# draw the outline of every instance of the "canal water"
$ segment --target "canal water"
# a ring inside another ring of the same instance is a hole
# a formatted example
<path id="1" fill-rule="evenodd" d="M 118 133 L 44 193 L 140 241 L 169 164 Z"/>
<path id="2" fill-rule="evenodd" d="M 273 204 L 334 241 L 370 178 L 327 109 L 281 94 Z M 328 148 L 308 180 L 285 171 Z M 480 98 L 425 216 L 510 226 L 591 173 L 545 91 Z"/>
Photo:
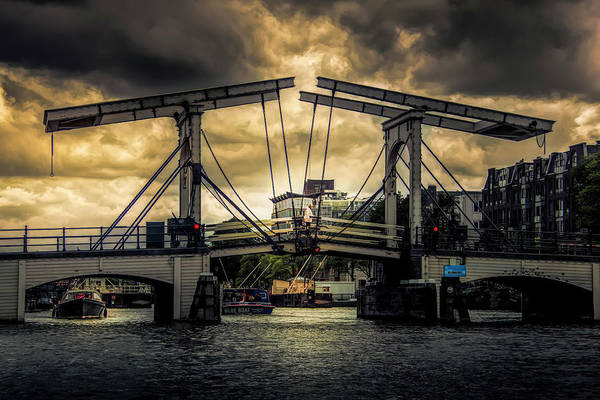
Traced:
<path id="1" fill-rule="evenodd" d="M 352 308 L 312 309 L 277 308 L 271 316 L 224 316 L 222 324 L 210 326 L 158 325 L 152 321 L 152 310 L 111 309 L 107 319 L 91 321 L 53 320 L 48 313 L 27 313 L 25 325 L 0 327 L 0 399 L 36 398 L 45 399 L 196 399 L 200 398 L 271 399 L 293 398 L 316 399 L 396 399 L 569 398 L 600 399 L 600 325 L 532 325 L 521 323 L 518 313 L 472 312 L 473 324 L 458 327 L 426 326 L 357 320 Z"/>

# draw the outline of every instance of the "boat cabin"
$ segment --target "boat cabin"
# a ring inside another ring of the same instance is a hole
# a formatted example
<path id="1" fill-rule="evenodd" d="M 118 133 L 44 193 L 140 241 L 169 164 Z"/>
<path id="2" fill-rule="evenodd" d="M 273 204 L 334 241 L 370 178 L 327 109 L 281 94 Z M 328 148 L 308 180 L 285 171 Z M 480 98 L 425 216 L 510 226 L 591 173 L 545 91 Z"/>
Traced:
<path id="1" fill-rule="evenodd" d="M 67 291 L 64 296 L 63 295 L 62 301 L 68 301 L 80 299 L 84 298 L 91 299 L 98 301 L 102 301 L 101 295 L 97 292 L 93 291 L 86 291 L 82 290 L 80 291 Z"/>

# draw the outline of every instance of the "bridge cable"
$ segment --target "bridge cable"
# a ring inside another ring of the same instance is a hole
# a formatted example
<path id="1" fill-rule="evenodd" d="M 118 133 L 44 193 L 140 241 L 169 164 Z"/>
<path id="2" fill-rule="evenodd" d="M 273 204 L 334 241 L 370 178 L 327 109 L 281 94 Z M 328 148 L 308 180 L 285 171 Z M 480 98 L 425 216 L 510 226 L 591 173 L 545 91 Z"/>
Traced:
<path id="1" fill-rule="evenodd" d="M 452 202 L 453 204 L 461 213 L 469 223 L 477 232 L 481 237 L 481 233 L 479 230 L 475 225 L 473 222 L 456 202 L 454 198 L 446 189 L 425 163 L 422 160 L 421 163 L 423 166 L 433 178 Z M 402 158 L 402 160 L 408 168 L 408 166 L 404 160 Z"/>
<path id="2" fill-rule="evenodd" d="M 280 83 L 276 82 L 277 88 L 277 97 L 281 126 L 283 141 L 285 157 L 289 184 L 290 193 L 293 193 L 289 164 L 287 147 L 286 143 L 286 139 L 284 127 L 284 123 L 283 119 L 282 110 L 280 98 L 279 84 Z M 292 219 L 296 216 L 295 212 L 295 208 L 293 198 L 292 199 Z"/>
<path id="3" fill-rule="evenodd" d="M 354 224 L 366 211 L 369 204 L 373 202 L 376 197 L 382 192 L 384 191 L 385 184 L 382 184 L 382 186 L 364 203 L 354 212 L 350 218 L 350 222 L 345 224 L 342 229 L 338 232 L 325 238 L 324 241 L 329 242 L 342 233 L 348 228 Z"/>
<path id="4" fill-rule="evenodd" d="M 290 283 L 286 291 L 288 294 L 293 285 L 296 280 L 302 271 L 306 266 L 308 262 L 309 262 L 313 255 L 311 254 L 310 254 L 305 261 L 294 278 Z"/>
<path id="5" fill-rule="evenodd" d="M 230 213 L 235 221 L 240 222 L 244 225 L 244 227 L 257 236 L 259 240 L 265 241 L 264 240 L 264 239 L 261 235 L 256 232 L 252 230 L 252 228 L 246 221 L 242 220 L 239 219 L 231 210 L 227 205 L 220 197 L 218 193 L 214 192 L 212 188 L 207 185 L 206 184 L 206 183 L 202 181 L 202 184 L 215 199 Z"/>
<path id="6" fill-rule="evenodd" d="M 118 241 L 113 249 L 117 249 L 119 246 L 123 249 L 125 244 L 127 240 L 143 219 L 154 205 L 160 198 L 164 193 L 168 187 L 179 173 L 188 163 L 189 158 L 182 164 L 177 167 L 171 174 L 155 194 L 146 205 L 142 211 L 138 215 L 130 227 L 126 231 Z"/>
<path id="7" fill-rule="evenodd" d="M 230 284 L 227 274 L 226 270 L 222 261 L 222 258 L 220 257 L 218 258 L 222 269 L 224 273 L 225 278 L 228 283 L 229 284 Z"/>
<path id="8" fill-rule="evenodd" d="M 325 147 L 324 156 L 323 166 L 321 180 L 321 184 L 318 209 L 317 213 L 317 217 L 315 227 L 315 240 L 317 239 L 320 220 L 321 208 L 323 197 L 324 192 L 323 187 L 323 183 L 326 165 L 328 149 L 328 145 L 330 136 L 331 120 L 332 120 L 333 104 L 335 92 L 336 92 L 337 82 L 334 82 L 334 85 L 332 89 L 331 101 L 329 114 L 327 131 Z"/>
<path id="9" fill-rule="evenodd" d="M 310 286 L 311 281 L 313 281 L 320 268 L 323 266 L 328 257 L 329 256 L 325 256 L 318 265 L 314 272 L 309 280 L 308 285 Z M 306 292 L 306 288 L 305 286 L 305 290 Z"/>
<path id="10" fill-rule="evenodd" d="M 265 229 L 269 230 L 270 232 L 274 234 L 270 227 L 266 226 L 254 213 L 244 201 L 240 196 L 227 176 L 224 171 L 215 155 L 209 142 L 206 135 L 205 131 L 201 128 L 201 133 L 215 162 L 223 176 L 234 193 L 243 205 L 253 217 L 257 220 L 263 225 Z"/>
<path id="11" fill-rule="evenodd" d="M 253 229 L 252 225 L 248 223 L 248 221 L 239 218 L 230 208 L 222 198 L 213 188 L 209 186 L 202 180 L 202 184 L 215 199 L 231 214 L 233 218 L 236 222 L 240 222 L 248 231 L 256 235 L 258 240 L 265 241 L 265 239 L 262 235 L 257 232 L 252 230 Z M 202 170 L 206 175 L 206 172 L 202 166 Z M 217 225 L 219 224 L 214 224 Z"/>
<path id="12" fill-rule="evenodd" d="M 222 191 L 206 174 L 204 170 L 201 170 L 201 175 L 215 190 L 221 196 L 226 200 L 256 229 L 263 235 L 269 244 L 274 245 L 272 246 L 277 246 L 277 243 L 266 233 L 252 220 L 248 217 L 242 209 L 236 204 L 224 193 Z"/>
<path id="13" fill-rule="evenodd" d="M 273 263 L 274 262 L 272 262 L 268 264 L 259 275 L 250 285 L 251 289 L 256 284 L 263 275 L 270 267 Z"/>
<path id="14" fill-rule="evenodd" d="M 262 262 L 262 258 L 258 263 L 246 277 L 240 284 L 238 287 L 242 287 L 243 285 L 254 272 Z"/>
<path id="15" fill-rule="evenodd" d="M 212 188 L 207 185 L 203 182 L 201 182 L 204 187 L 215 199 L 221 205 L 231 214 L 234 220 L 238 222 L 242 222 L 231 210 L 218 194 L 218 193 L 214 192 Z"/>
<path id="16" fill-rule="evenodd" d="M 173 158 L 188 140 L 187 136 L 175 149 L 155 172 L 152 176 L 138 193 L 134 197 L 131 202 L 127 205 L 120 215 L 116 218 L 110 226 L 101 236 L 96 242 L 93 246 L 91 250 L 95 250 L 102 244 L 104 240 L 112 231 L 118 224 L 131 208 L 139 199 Z"/>
<path id="17" fill-rule="evenodd" d="M 437 207 L 441 212 L 444 219 L 448 222 L 450 222 L 450 220 L 433 195 L 421 184 L 421 187 L 423 190 Z M 409 192 L 410 194 L 410 188 L 403 178 L 402 177 L 398 172 L 396 169 L 396 174 L 397 176 L 401 181 L 405 187 Z M 435 221 L 433 220 L 429 214 L 427 214 L 427 219 L 435 225 Z"/>
<path id="18" fill-rule="evenodd" d="M 269 140 L 267 121 L 266 114 L 264 96 L 264 94 L 261 94 L 261 101 L 263 116 L 265 131 L 269 165 L 271 181 L 272 185 L 273 200 L 275 213 L 275 218 L 278 218 L 278 214 L 277 205 L 275 199 L 276 197 L 274 183 L 273 172 Z"/>
<path id="19" fill-rule="evenodd" d="M 196 189 L 195 185 L 192 184 L 188 200 L 188 205 L 187 214 L 186 212 L 187 217 L 191 217 L 192 210 L 193 204 L 193 200 L 195 195 Z"/>
<path id="20" fill-rule="evenodd" d="M 355 201 L 368 181 L 375 168 L 379 161 L 385 147 L 385 143 L 381 149 L 374 164 L 362 185 L 350 203 L 342 213 L 341 215 L 343 216 L 345 214 Z"/>
<path id="21" fill-rule="evenodd" d="M 302 212 L 304 196 L 304 186 L 306 183 L 307 176 L 309 164 L 311 150 L 311 146 L 312 142 L 315 117 L 317 104 L 316 101 L 313 105 L 313 109 L 311 125 L 310 132 L 308 148 L 307 155 L 305 170 L 303 182 L 303 188 L 302 192 L 300 208 L 300 212 Z"/>
<path id="22" fill-rule="evenodd" d="M 450 171 L 448 169 L 433 152 L 430 148 L 426 143 L 422 141 L 422 143 L 430 153 L 433 156 L 446 172 L 454 181 L 459 187 L 464 194 L 470 199 L 473 204 L 477 204 L 470 195 L 463 187 Z M 485 216 L 493 227 L 497 230 L 503 234 L 505 240 L 510 243 L 514 246 L 507 238 L 503 231 L 498 228 L 498 227 L 491 219 L 483 210 L 483 207 L 480 207 L 480 210 L 483 216 Z"/>
<path id="23" fill-rule="evenodd" d="M 52 132 L 51 137 L 51 166 L 50 177 L 54 177 L 54 132 Z"/>
<path id="24" fill-rule="evenodd" d="M 113 249 L 117 249 L 119 247 L 119 243 L 122 242 L 120 247 L 123 249 L 125 245 L 127 240 L 133 232 L 139 225 L 143 219 L 164 193 L 168 187 L 183 168 L 183 167 L 177 167 L 169 177 L 165 183 L 159 189 L 136 218 L 132 224 L 126 231 L 118 241 Z"/>
<path id="25" fill-rule="evenodd" d="M 535 136 L 536 140 L 536 143 L 540 149 L 541 148 L 543 147 L 544 156 L 546 153 L 546 134 L 544 131 L 542 142 L 539 141 L 538 138 L 541 135 L 537 135 Z"/>
<path id="26" fill-rule="evenodd" d="M 349 227 L 365 213 L 361 213 L 358 217 L 354 218 L 358 211 L 362 209 L 364 205 L 369 203 L 374 200 L 375 194 L 372 197 L 358 209 L 350 218 L 351 222 L 345 224 L 342 230 L 332 235 L 330 235 L 324 240 L 330 241 L 345 231 Z M 394 167 L 406 147 L 408 140 L 411 136 L 410 133 L 406 140 L 403 144 L 402 147 L 396 156 L 396 161 L 393 163 Z M 385 147 L 385 143 L 378 156 L 376 161 L 361 188 L 362 189 L 366 183 L 373 171 Z M 380 190 L 384 190 L 387 179 L 391 178 L 391 174 L 384 178 L 382 186 L 376 193 Z M 349 206 L 344 212 L 345 213 Z"/>
<path id="27" fill-rule="evenodd" d="M 259 240 L 264 241 L 265 239 L 258 233 L 252 230 L 252 226 L 244 220 L 239 218 L 230 208 L 218 194 L 209 186 L 203 181 L 201 181 L 202 184 L 213 197 L 231 214 L 233 218 L 236 222 L 240 222 L 250 232 L 255 234 Z M 203 167 L 201 168 L 206 172 Z M 219 224 L 214 224 L 217 225 Z"/>

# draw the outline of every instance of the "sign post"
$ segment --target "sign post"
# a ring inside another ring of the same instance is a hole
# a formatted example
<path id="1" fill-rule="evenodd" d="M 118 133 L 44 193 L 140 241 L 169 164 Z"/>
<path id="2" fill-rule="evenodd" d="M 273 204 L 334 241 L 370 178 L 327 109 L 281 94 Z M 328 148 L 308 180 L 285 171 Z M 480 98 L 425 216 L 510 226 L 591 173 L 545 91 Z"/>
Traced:
<path id="1" fill-rule="evenodd" d="M 444 265 L 443 276 L 444 277 L 465 277 L 466 275 L 466 265 Z"/>

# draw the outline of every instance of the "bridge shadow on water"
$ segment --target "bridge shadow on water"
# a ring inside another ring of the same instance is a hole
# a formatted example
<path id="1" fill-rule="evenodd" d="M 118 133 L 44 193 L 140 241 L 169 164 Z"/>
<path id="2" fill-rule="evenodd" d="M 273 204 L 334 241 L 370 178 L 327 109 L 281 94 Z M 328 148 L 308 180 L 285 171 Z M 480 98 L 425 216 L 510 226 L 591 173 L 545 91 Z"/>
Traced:
<path id="1" fill-rule="evenodd" d="M 490 283 L 498 285 L 506 290 L 510 288 L 520 293 L 519 304 L 515 304 L 514 292 L 507 296 L 512 298 L 504 299 L 504 308 L 508 308 L 513 311 L 519 311 L 522 315 L 522 319 L 527 322 L 550 323 L 575 322 L 593 320 L 593 304 L 591 291 L 569 283 L 543 277 L 514 275 L 516 276 L 506 276 L 494 277 L 463 283 L 460 289 L 465 296 L 467 304 L 469 304 L 469 296 L 478 295 L 478 287 L 488 291 L 493 290 L 489 285 L 478 286 L 482 283 Z"/>

